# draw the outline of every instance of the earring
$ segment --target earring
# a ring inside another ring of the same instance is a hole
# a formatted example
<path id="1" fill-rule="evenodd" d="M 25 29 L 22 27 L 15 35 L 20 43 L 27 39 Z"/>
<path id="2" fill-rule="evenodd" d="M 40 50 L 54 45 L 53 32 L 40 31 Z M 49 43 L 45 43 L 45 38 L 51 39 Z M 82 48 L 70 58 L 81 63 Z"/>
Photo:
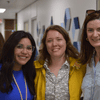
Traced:
<path id="1" fill-rule="evenodd" d="M 88 41 L 88 38 L 85 39 Z"/>

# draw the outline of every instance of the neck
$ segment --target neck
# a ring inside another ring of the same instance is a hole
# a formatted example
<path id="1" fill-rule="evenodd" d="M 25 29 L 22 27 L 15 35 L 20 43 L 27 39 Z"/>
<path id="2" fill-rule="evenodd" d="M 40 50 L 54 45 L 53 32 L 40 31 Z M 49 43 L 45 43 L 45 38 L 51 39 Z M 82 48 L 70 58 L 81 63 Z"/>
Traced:
<path id="1" fill-rule="evenodd" d="M 94 56 L 95 66 L 99 60 L 100 62 L 100 49 L 95 49 L 96 51 L 95 58 Z"/>
<path id="2" fill-rule="evenodd" d="M 14 71 L 19 71 L 23 68 L 22 67 L 21 65 L 17 65 L 15 64 L 13 68 Z"/>
<path id="3" fill-rule="evenodd" d="M 64 57 L 58 58 L 51 58 L 51 63 L 52 61 L 51 65 L 55 65 L 58 66 L 59 64 L 59 66 L 63 64 L 65 61 L 65 55 Z"/>
<path id="4" fill-rule="evenodd" d="M 95 49 L 96 51 L 96 55 L 94 55 L 98 58 L 100 58 L 100 48 Z"/>

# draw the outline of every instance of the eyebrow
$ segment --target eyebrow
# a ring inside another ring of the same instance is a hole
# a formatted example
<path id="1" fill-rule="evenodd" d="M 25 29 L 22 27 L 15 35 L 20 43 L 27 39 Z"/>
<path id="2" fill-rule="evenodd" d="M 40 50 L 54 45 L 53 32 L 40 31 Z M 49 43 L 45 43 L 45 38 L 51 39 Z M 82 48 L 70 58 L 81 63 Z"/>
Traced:
<path id="1" fill-rule="evenodd" d="M 46 38 L 49 39 L 53 39 L 51 38 Z"/>
<path id="2" fill-rule="evenodd" d="M 61 37 L 55 37 L 58 38 L 63 38 Z M 54 39 L 52 38 L 46 38 L 49 39 Z"/>
<path id="3" fill-rule="evenodd" d="M 88 27 L 87 29 L 94 29 L 89 27 Z"/>
<path id="4" fill-rule="evenodd" d="M 90 27 L 87 27 L 87 29 L 93 29 L 95 28 Z"/>
<path id="5" fill-rule="evenodd" d="M 94 29 L 94 28 L 90 27 L 87 27 L 87 29 Z M 99 29 L 100 27 L 97 27 L 99 28 L 95 28 L 97 29 Z"/>
<path id="6" fill-rule="evenodd" d="M 20 43 L 18 44 L 16 45 L 24 45 Z M 31 45 L 26 45 L 29 46 L 33 46 Z"/>

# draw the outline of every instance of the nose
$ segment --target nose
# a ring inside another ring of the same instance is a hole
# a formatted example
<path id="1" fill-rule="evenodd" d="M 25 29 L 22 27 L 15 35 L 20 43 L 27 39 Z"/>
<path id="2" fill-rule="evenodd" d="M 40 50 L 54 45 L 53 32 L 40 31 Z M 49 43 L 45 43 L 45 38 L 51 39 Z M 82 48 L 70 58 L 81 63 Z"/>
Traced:
<path id="1" fill-rule="evenodd" d="M 55 40 L 53 40 L 52 45 L 55 46 L 57 45 L 57 41 Z"/>
<path id="2" fill-rule="evenodd" d="M 25 48 L 23 48 L 22 51 L 22 53 L 26 54 L 27 53 L 27 49 Z"/>
<path id="3" fill-rule="evenodd" d="M 95 30 L 93 34 L 94 37 L 98 37 L 98 36 L 100 33 L 99 33 Z"/>

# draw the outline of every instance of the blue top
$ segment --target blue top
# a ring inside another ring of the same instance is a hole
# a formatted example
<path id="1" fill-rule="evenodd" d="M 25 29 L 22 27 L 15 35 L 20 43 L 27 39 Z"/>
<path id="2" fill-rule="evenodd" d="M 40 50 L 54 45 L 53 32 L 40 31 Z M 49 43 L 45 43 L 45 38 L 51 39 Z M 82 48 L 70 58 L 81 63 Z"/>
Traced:
<path id="1" fill-rule="evenodd" d="M 21 100 L 20 94 L 18 89 L 15 83 L 14 84 L 14 80 L 11 84 L 13 88 L 13 90 L 7 94 L 8 93 L 4 93 L 0 92 L 0 100 Z M 13 71 L 14 76 L 17 82 L 22 94 L 23 100 L 25 100 L 26 96 L 26 90 L 25 85 L 24 76 L 22 70 L 18 71 Z M 30 92 L 28 86 L 27 87 L 27 100 L 32 100 L 33 98 L 33 96 Z"/>
<path id="2" fill-rule="evenodd" d="M 92 64 L 91 68 L 88 63 L 87 66 L 85 77 L 83 79 L 82 88 L 84 99 L 85 100 L 100 100 L 100 64 L 99 60 L 98 62 L 95 67 L 94 57 L 92 57 L 91 61 L 92 61 L 91 65 Z"/>

